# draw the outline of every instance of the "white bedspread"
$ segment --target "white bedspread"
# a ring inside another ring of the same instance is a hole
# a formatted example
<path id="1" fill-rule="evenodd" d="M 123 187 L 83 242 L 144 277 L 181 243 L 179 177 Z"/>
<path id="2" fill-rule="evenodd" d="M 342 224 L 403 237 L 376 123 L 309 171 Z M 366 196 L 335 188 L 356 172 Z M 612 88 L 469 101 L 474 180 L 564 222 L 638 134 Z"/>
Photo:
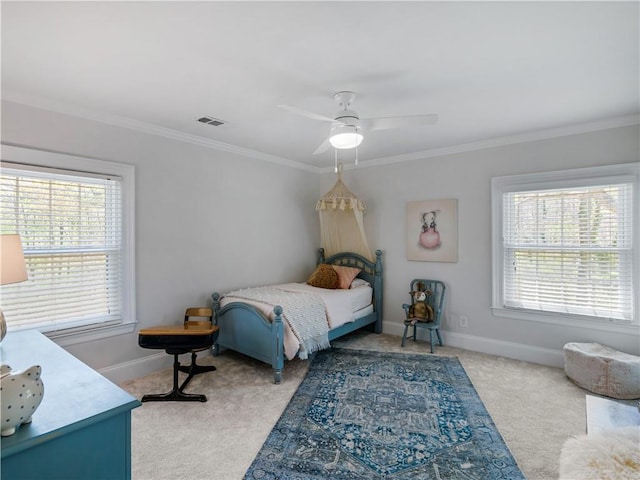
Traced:
<path id="1" fill-rule="evenodd" d="M 276 288 L 291 292 L 298 292 L 313 293 L 319 296 L 322 300 L 325 306 L 329 328 L 332 329 L 352 320 L 353 318 L 353 312 L 349 295 L 345 294 L 347 290 L 337 290 L 314 287 L 304 283 L 289 283 L 287 284 L 275 285 Z"/>
<path id="2" fill-rule="evenodd" d="M 326 314 L 330 329 L 336 328 L 354 319 L 354 311 L 362 308 L 362 303 L 366 303 L 366 298 L 371 304 L 371 287 L 360 287 L 356 289 L 337 290 L 317 288 L 303 283 L 288 283 L 286 284 L 272 285 L 272 287 L 291 292 L 314 293 L 320 297 L 325 306 Z M 221 306 L 234 302 L 244 302 L 257 308 L 272 321 L 274 316 L 272 305 L 237 297 L 230 295 L 224 295 L 221 300 Z M 284 353 L 289 360 L 295 357 L 300 347 L 300 343 L 291 329 L 287 322 L 285 322 L 284 335 Z M 284 311 L 285 318 L 288 312 Z"/>
<path id="3" fill-rule="evenodd" d="M 241 289 L 231 292 L 226 296 L 255 301 L 273 308 L 278 305 L 282 306 L 284 319 L 297 339 L 300 346 L 298 356 L 302 359 L 307 359 L 308 355 L 316 351 L 330 347 L 328 336 L 329 327 L 325 305 L 318 294 L 298 290 L 292 291 L 273 286 L 265 286 Z"/>

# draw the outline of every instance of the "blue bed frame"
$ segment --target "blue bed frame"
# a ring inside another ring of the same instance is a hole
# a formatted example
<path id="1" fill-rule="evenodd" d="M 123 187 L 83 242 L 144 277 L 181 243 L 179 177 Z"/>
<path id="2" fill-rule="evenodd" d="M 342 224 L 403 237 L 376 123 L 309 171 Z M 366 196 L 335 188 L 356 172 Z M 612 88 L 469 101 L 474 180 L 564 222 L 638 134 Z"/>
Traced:
<path id="1" fill-rule="evenodd" d="M 284 336 L 283 311 L 280 306 L 274 307 L 274 318 L 273 323 L 256 308 L 243 302 L 233 302 L 222 307 L 220 303 L 221 295 L 215 291 L 212 295 L 214 315 L 214 323 L 220 327 L 218 336 L 213 348 L 214 356 L 224 349 L 230 349 L 272 365 L 275 384 L 281 383 L 284 364 Z M 373 299 L 374 311 L 368 315 L 329 331 L 329 340 L 333 340 L 368 325 L 376 333 L 382 333 L 382 301 L 383 297 L 382 262 L 382 252 L 377 249 L 375 263 L 358 254 L 347 252 L 335 254 L 325 259 L 324 249 L 320 248 L 318 264 L 323 263 L 359 268 L 361 271 L 358 276 L 370 283 L 373 288 Z"/>

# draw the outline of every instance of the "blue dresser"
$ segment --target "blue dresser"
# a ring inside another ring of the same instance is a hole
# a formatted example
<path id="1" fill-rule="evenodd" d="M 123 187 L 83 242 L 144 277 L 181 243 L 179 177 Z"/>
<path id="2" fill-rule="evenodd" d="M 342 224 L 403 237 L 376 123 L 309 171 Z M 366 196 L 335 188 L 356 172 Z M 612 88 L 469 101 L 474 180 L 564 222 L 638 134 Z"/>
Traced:
<path id="1" fill-rule="evenodd" d="M 42 369 L 41 377 L 44 384 L 44 396 L 41 404 L 34 414 L 32 423 L 20 426 L 14 435 L 1 438 L 1 457 L 0 472 L 2 480 L 41 479 L 115 480 L 131 478 L 131 410 L 140 405 L 139 401 L 71 355 L 39 332 L 33 331 L 9 332 L 0 345 L 0 355 L 2 362 L 10 365 L 13 370 L 21 370 L 32 365 L 40 365 Z"/>

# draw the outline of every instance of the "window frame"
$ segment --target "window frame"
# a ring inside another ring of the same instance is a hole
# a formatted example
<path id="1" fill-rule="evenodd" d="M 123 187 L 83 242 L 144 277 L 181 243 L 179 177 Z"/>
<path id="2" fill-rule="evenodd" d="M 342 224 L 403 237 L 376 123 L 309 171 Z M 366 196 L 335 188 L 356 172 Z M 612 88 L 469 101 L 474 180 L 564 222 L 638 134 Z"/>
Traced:
<path id="1" fill-rule="evenodd" d="M 94 324 L 43 332 L 43 334 L 54 340 L 59 344 L 65 346 L 133 332 L 137 323 L 136 319 L 135 286 L 135 168 L 131 165 L 41 150 L 26 148 L 3 144 L 0 148 L 0 158 L 4 161 L 25 166 L 54 168 L 78 174 L 92 174 L 117 176 L 121 178 L 122 216 L 122 263 L 122 308 L 120 321 L 106 324 Z"/>
<path id="2" fill-rule="evenodd" d="M 491 178 L 492 240 L 492 311 L 495 316 L 574 327 L 589 328 L 611 332 L 626 333 L 638 331 L 639 319 L 639 303 L 638 294 L 640 262 L 639 250 L 640 230 L 639 226 L 640 210 L 639 200 L 640 164 L 627 163 L 621 164 L 497 177 Z M 632 243 L 632 271 L 633 316 L 630 321 L 567 313 L 545 311 L 505 306 L 504 295 L 504 263 L 503 230 L 504 222 L 503 193 L 553 189 L 562 189 L 616 183 L 632 183 Z"/>

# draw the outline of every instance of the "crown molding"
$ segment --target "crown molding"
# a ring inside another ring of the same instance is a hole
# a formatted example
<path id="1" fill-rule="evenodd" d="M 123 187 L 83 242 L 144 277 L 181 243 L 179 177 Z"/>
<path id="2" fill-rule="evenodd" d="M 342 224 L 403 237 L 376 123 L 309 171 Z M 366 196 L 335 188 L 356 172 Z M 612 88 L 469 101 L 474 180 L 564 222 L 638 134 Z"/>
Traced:
<path id="1" fill-rule="evenodd" d="M 2 100 L 29 106 L 124 128 L 201 146 L 238 155 L 315 173 L 333 172 L 334 167 L 316 167 L 297 161 L 194 135 L 129 118 L 89 109 L 68 103 L 12 92 L 2 91 Z M 418 160 L 467 152 L 561 137 L 640 124 L 640 114 L 605 119 L 598 121 L 558 127 L 480 141 L 431 149 L 407 154 L 376 158 L 359 162 L 358 168 L 365 168 Z M 346 170 L 357 168 L 352 165 L 345 165 Z"/>
<path id="2" fill-rule="evenodd" d="M 610 118 L 598 121 L 535 131 L 509 136 L 501 137 L 480 141 L 438 148 L 401 155 L 384 157 L 360 162 L 357 168 L 364 168 L 425 159 L 499 147 L 567 136 L 636 125 L 640 125 L 640 114 Z M 345 170 L 356 168 L 352 165 L 344 166 Z M 333 171 L 333 167 L 323 169 L 323 172 Z"/>
<path id="3" fill-rule="evenodd" d="M 2 91 L 2 100 L 84 119 L 94 121 L 179 141 L 255 159 L 316 173 L 320 171 L 319 167 L 310 166 L 300 162 L 218 141 L 145 122 L 140 121 L 126 117 L 111 114 L 90 109 L 69 103 L 46 99 L 14 92 Z"/>

